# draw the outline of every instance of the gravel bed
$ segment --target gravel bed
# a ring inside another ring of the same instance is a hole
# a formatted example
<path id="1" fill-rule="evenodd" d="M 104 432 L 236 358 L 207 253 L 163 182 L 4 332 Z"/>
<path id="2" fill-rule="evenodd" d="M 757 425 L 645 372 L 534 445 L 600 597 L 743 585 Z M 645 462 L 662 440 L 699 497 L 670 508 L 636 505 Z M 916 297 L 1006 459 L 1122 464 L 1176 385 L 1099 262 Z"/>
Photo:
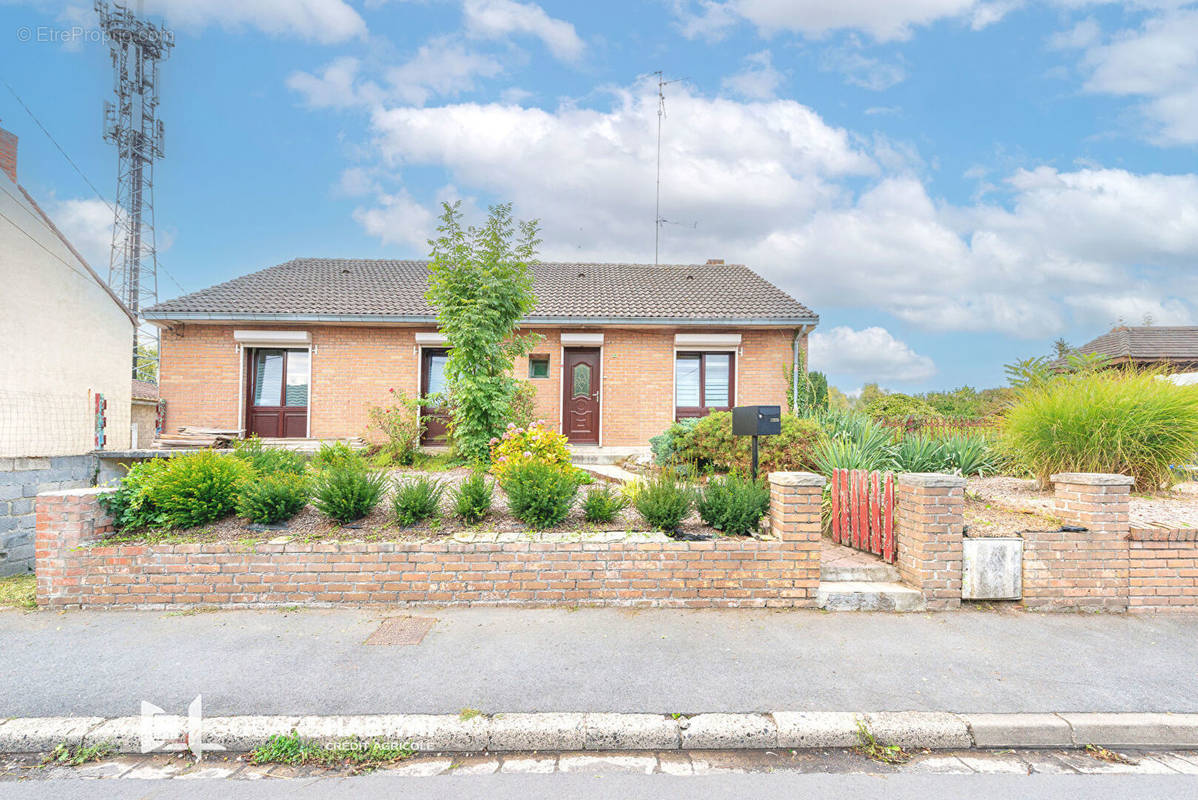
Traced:
<path id="1" fill-rule="evenodd" d="M 309 505 L 287 523 L 285 528 L 253 531 L 246 520 L 233 515 L 206 525 L 166 533 L 148 532 L 120 534 L 121 541 L 253 542 L 270 540 L 283 536 L 302 541 L 421 541 L 453 538 L 460 541 L 570 541 L 582 539 L 608 541 L 632 538 L 649 541 L 667 541 L 665 534 L 649 531 L 634 507 L 628 506 L 610 523 L 594 524 L 584 521 L 581 505 L 587 491 L 604 483 L 599 477 L 594 484 L 580 487 L 574 507 L 562 523 L 552 528 L 534 532 L 510 514 L 506 494 L 495 484 L 491 513 L 475 526 L 466 525 L 453 514 L 451 490 L 471 473 L 465 467 L 445 471 L 391 470 L 392 481 L 427 475 L 443 482 L 446 486 L 439 517 L 430 523 L 401 528 L 395 523 L 391 500 L 393 490 L 389 487 L 382 500 L 369 515 L 353 523 L 342 525 L 329 519 Z M 681 533 L 698 536 L 721 535 L 693 514 L 680 525 Z"/>
<path id="2" fill-rule="evenodd" d="M 1053 491 L 1037 491 L 1034 480 L 1008 477 L 971 478 L 966 485 L 966 523 L 969 524 L 970 506 L 982 507 L 994 513 L 1009 512 L 1031 514 L 1051 519 L 1053 514 Z M 1198 482 L 1182 482 L 1168 490 L 1152 494 L 1132 493 L 1129 512 L 1132 527 L 1198 528 Z M 1046 528 L 1023 528 L 1042 531 Z"/>

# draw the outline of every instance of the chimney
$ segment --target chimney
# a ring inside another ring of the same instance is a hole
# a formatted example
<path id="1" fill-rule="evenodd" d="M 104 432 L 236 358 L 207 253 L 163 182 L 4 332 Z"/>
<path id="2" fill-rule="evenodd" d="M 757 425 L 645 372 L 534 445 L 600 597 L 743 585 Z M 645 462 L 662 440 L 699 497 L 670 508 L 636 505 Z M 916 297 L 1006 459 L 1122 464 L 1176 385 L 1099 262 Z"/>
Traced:
<path id="1" fill-rule="evenodd" d="M 0 127 L 0 168 L 13 182 L 17 184 L 17 152 L 18 136 Z"/>
<path id="2" fill-rule="evenodd" d="M 725 262 L 724 259 L 708 259 L 706 263 L 708 265 L 724 265 Z"/>

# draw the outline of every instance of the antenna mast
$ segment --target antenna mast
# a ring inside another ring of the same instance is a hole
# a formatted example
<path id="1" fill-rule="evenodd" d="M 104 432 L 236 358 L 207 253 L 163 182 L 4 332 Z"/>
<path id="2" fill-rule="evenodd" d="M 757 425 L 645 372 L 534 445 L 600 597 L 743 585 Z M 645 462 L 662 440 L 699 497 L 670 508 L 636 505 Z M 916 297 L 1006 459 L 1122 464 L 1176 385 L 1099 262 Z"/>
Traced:
<path id="1" fill-rule="evenodd" d="M 657 76 L 658 92 L 657 130 L 656 169 L 655 225 L 655 250 L 654 265 L 658 266 L 661 227 L 664 221 L 660 213 L 661 163 L 661 141 L 662 121 L 665 115 L 665 107 L 664 86 L 676 83 L 684 79 L 665 80 L 662 70 L 652 73 Z"/>
<path id="2" fill-rule="evenodd" d="M 109 45 L 114 71 L 114 89 L 117 103 L 104 103 L 104 139 L 118 148 L 118 179 L 108 283 L 140 321 L 133 335 L 132 378 L 156 382 L 158 362 L 158 330 L 141 319 L 143 309 L 157 302 L 157 264 L 153 186 L 154 161 L 164 156 L 164 127 L 158 116 L 158 64 L 167 58 L 174 45 L 173 32 L 140 18 L 123 5 L 96 0 L 94 7 Z"/>

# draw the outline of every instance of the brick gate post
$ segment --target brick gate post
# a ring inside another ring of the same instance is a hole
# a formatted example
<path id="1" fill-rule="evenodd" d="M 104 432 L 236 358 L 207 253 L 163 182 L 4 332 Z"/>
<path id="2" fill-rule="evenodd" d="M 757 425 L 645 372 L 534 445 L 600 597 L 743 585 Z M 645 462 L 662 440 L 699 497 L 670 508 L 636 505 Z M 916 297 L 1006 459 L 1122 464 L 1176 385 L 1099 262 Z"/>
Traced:
<path id="1" fill-rule="evenodd" d="M 805 472 L 771 472 L 768 477 L 770 486 L 770 524 L 772 534 L 782 542 L 786 555 L 793 563 L 793 598 L 797 605 L 815 606 L 820 576 L 820 555 L 822 531 L 821 510 L 825 477 Z"/>

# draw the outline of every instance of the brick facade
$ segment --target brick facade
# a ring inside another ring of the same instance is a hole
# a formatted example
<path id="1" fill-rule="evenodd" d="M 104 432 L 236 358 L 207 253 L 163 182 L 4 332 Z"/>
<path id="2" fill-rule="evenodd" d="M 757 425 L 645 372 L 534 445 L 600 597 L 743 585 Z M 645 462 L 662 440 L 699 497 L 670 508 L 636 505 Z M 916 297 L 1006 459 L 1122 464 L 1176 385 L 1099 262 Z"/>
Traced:
<path id="1" fill-rule="evenodd" d="M 905 473 L 897 476 L 895 518 L 896 567 L 905 583 L 922 592 L 929 610 L 955 609 L 961 605 L 962 581 L 962 546 L 964 522 L 964 495 L 965 479 L 958 476 L 933 473 Z"/>
<path id="2" fill-rule="evenodd" d="M 820 531 L 819 514 L 822 478 L 804 473 L 771 474 L 771 539 L 733 538 L 701 542 L 562 542 L 558 543 L 346 542 L 239 545 L 234 543 L 105 546 L 94 544 L 112 529 L 97 500 L 107 489 L 49 493 L 38 496 L 37 566 L 39 606 L 53 608 L 295 605 L 546 605 L 559 604 L 674 607 L 813 607 L 819 578 Z"/>
<path id="3" fill-rule="evenodd" d="M 1128 536 L 1129 611 L 1198 611 L 1198 530 L 1133 530 Z"/>
<path id="4" fill-rule="evenodd" d="M 307 330 L 311 336 L 310 436 L 316 439 L 366 435 L 368 407 L 386 403 L 390 387 L 415 397 L 419 389 L 419 350 L 414 334 L 434 331 L 430 328 L 367 326 L 276 326 L 279 330 Z M 674 420 L 674 338 L 677 329 L 606 328 L 601 353 L 601 445 L 619 447 L 643 447 Z M 162 334 L 160 393 L 167 401 L 166 431 L 188 426 L 238 429 L 243 427 L 244 354 L 233 338 L 234 325 L 176 324 Z M 792 358 L 793 330 L 744 330 L 736 355 L 735 403 L 786 405 L 788 371 Z M 549 377 L 530 380 L 537 390 L 535 403 L 538 415 L 554 427 L 561 426 L 562 363 L 561 329 L 530 329 L 544 337 L 532 352 L 549 357 Z M 516 376 L 528 380 L 528 359 L 517 359 Z M 262 330 L 272 327 L 248 323 L 235 327 Z"/>

